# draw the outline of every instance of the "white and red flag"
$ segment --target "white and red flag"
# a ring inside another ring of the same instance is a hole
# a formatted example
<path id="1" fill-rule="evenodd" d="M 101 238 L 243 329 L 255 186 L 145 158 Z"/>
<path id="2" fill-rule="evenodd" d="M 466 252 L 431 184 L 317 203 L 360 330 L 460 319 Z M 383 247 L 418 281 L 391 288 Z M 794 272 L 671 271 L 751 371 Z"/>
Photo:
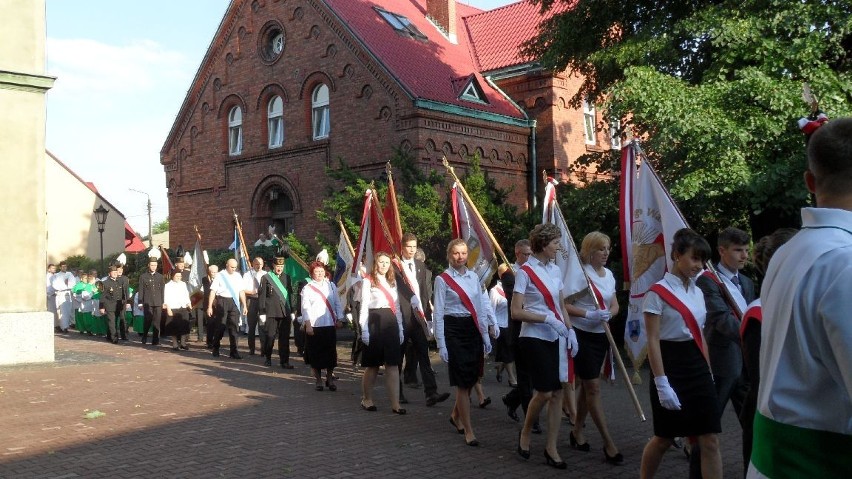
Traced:
<path id="1" fill-rule="evenodd" d="M 387 226 L 393 250 L 387 250 L 388 253 L 400 252 L 401 248 L 402 228 L 393 178 L 388 164 L 388 190 L 382 214 L 384 221 Z"/>
<path id="2" fill-rule="evenodd" d="M 630 293 L 625 334 L 625 343 L 636 370 L 641 366 L 647 355 L 647 340 L 642 311 L 642 302 L 649 287 L 658 281 L 672 268 L 671 247 L 674 234 L 680 229 L 688 227 L 673 200 L 647 160 L 642 161 L 638 169 L 635 165 L 638 146 L 635 140 L 625 145 L 622 151 L 621 198 L 620 207 L 622 243 L 625 270 L 625 279 L 630 282 Z"/>
<path id="3" fill-rule="evenodd" d="M 200 235 L 196 241 L 192 257 L 189 277 L 187 281 L 189 286 L 191 303 L 193 308 L 206 307 L 204 303 L 204 295 L 202 283 L 202 279 L 206 276 L 207 265 L 200 244 Z"/>
<path id="4" fill-rule="evenodd" d="M 588 289 L 589 285 L 572 236 L 558 204 L 555 187 L 558 183 L 552 178 L 548 177 L 544 195 L 542 223 L 550 223 L 556 225 L 561 232 L 560 249 L 555 261 L 561 273 L 563 285 L 562 295 L 566 298 Z"/>
<path id="5" fill-rule="evenodd" d="M 468 245 L 468 258 L 467 267 L 476 273 L 481 284 L 487 284 L 497 269 L 497 263 L 494 246 L 486 232 L 487 228 L 480 220 L 474 205 L 470 204 L 465 200 L 465 196 L 459 191 L 460 185 L 455 182 L 451 190 L 453 238 L 463 238 Z"/>

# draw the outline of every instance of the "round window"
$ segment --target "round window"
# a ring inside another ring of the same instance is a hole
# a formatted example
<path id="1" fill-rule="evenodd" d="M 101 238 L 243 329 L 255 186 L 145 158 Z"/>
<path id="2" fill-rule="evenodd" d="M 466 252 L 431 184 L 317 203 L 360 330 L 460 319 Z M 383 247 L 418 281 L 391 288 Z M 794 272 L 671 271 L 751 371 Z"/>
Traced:
<path id="1" fill-rule="evenodd" d="M 286 37 L 283 28 L 278 22 L 273 20 L 264 25 L 258 38 L 258 49 L 260 56 L 264 63 L 271 64 L 277 61 L 281 55 L 285 47 L 286 41 Z"/>

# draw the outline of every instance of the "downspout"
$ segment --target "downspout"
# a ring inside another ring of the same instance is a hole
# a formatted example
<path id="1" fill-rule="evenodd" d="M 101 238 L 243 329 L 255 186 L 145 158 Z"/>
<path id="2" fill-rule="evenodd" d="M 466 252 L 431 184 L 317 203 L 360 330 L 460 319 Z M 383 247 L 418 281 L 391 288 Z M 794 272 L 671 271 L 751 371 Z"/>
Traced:
<path id="1" fill-rule="evenodd" d="M 530 174 L 529 202 L 531 210 L 537 206 L 537 185 L 538 177 L 537 173 L 536 136 L 536 120 L 530 120 L 525 110 L 500 88 L 493 82 L 491 76 L 483 76 L 488 84 L 502 95 L 522 113 L 530 129 L 529 155 L 531 165 Z"/>

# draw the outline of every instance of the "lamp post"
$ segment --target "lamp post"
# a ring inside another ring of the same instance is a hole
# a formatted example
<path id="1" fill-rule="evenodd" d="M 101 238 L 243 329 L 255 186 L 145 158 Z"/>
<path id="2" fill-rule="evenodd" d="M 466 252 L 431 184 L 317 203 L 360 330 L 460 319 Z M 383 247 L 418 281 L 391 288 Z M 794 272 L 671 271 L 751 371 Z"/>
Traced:
<path id="1" fill-rule="evenodd" d="M 104 265 L 103 240 L 103 233 L 105 229 L 105 225 L 107 216 L 110 210 L 104 208 L 102 203 L 97 209 L 93 210 L 95 215 L 98 227 L 98 231 L 100 236 L 100 253 L 101 273 L 105 272 Z"/>
<path id="2" fill-rule="evenodd" d="M 143 194 L 148 198 L 147 201 L 148 224 L 149 228 L 149 247 L 152 248 L 153 246 L 153 240 L 152 235 L 153 237 L 152 224 L 152 205 L 150 197 L 151 196 L 147 193 L 133 188 L 129 188 L 129 190 L 135 192 Z"/>

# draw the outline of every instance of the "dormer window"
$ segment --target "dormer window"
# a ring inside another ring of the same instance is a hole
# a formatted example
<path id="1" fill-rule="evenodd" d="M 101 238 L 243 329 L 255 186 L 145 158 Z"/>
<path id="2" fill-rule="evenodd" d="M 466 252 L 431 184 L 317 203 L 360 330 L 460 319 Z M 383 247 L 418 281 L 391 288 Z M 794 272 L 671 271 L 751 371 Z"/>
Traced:
<path id="1" fill-rule="evenodd" d="M 459 100 L 464 100 L 482 104 L 489 104 L 484 93 L 477 81 L 475 77 L 471 76 L 471 78 L 464 88 L 459 96 Z"/>
<path id="2" fill-rule="evenodd" d="M 409 36 L 416 39 L 425 41 L 429 39 L 421 32 L 416 27 L 407 17 L 376 7 L 374 7 L 375 9 L 386 22 L 398 33 L 402 35 Z"/>

